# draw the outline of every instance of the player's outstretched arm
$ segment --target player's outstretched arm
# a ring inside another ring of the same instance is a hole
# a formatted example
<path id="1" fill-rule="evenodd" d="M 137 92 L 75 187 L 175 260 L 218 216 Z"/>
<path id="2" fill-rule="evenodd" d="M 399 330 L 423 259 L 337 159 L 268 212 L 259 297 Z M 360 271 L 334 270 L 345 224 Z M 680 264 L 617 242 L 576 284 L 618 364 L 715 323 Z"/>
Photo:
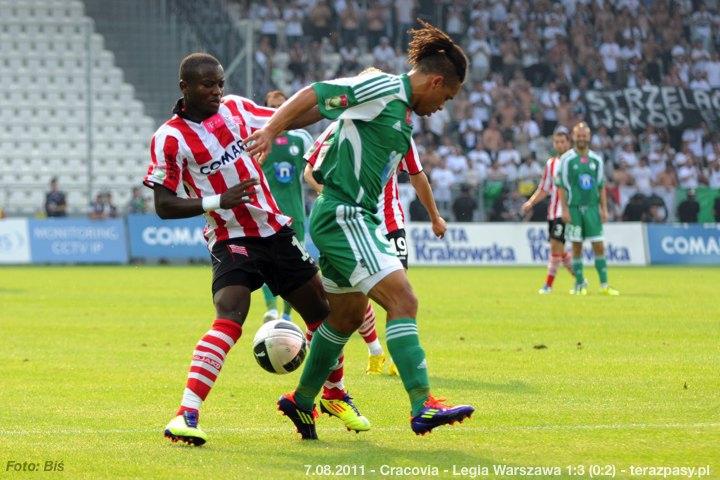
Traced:
<path id="1" fill-rule="evenodd" d="M 418 174 L 410 175 L 410 181 L 417 194 L 418 198 L 428 213 L 430 217 L 434 234 L 439 238 L 443 238 L 447 228 L 446 222 L 441 216 L 435 202 L 431 186 L 425 172 L 421 170 Z"/>
<path id="2" fill-rule="evenodd" d="M 229 209 L 241 204 L 249 202 L 255 193 L 255 187 L 258 183 L 257 179 L 251 178 L 231 187 L 222 194 L 203 198 L 180 198 L 171 190 L 161 185 L 155 185 L 153 189 L 155 209 L 159 217 L 163 219 L 173 219 L 194 217 L 202 214 L 207 211 L 211 211 L 219 209 Z"/>
<path id="3" fill-rule="evenodd" d="M 282 132 L 290 128 L 300 128 L 320 120 L 322 118 L 317 107 L 317 96 L 312 86 L 307 86 L 296 93 L 289 99 L 275 112 L 262 129 L 256 131 L 247 138 L 245 142 L 248 146 L 246 151 L 262 165 L 269 153 L 274 139 Z"/>
<path id="4" fill-rule="evenodd" d="M 547 192 L 539 186 L 532 195 L 521 207 L 521 213 L 524 215 L 538 203 L 545 199 L 547 196 Z"/>

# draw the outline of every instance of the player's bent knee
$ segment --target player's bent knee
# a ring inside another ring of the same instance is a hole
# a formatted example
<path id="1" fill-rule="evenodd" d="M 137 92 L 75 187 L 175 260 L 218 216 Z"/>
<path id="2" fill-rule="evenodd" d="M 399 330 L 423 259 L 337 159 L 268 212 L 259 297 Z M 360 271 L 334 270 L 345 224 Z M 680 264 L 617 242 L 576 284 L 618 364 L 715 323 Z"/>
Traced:
<path id="1" fill-rule="evenodd" d="M 416 318 L 419 303 L 417 298 L 413 292 L 409 289 L 401 295 L 398 295 L 392 305 L 388 313 L 390 318 Z"/>
<path id="2" fill-rule="evenodd" d="M 243 324 L 247 314 L 249 306 L 249 290 L 244 287 L 226 287 L 217 292 L 213 299 L 217 317 L 232 320 L 237 322 Z"/>

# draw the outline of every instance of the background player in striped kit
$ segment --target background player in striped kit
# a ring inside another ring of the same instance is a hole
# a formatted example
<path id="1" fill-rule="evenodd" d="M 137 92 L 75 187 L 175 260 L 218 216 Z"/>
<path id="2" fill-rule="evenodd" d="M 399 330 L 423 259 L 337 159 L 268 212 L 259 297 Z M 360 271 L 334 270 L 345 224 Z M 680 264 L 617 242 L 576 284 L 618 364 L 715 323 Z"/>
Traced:
<path id="1" fill-rule="evenodd" d="M 547 274 L 544 285 L 539 289 L 538 294 L 548 294 L 552 292 L 552 288 L 556 273 L 561 263 L 566 267 L 570 274 L 574 275 L 572 268 L 572 255 L 565 250 L 565 224 L 562 218 L 562 206 L 558 194 L 558 188 L 555 184 L 555 176 L 559 169 L 559 159 L 571 146 L 569 134 L 565 129 L 558 129 L 553 136 L 553 145 L 556 155 L 551 157 L 547 160 L 543 174 L 537 189 L 533 194 L 521 207 L 521 212 L 525 214 L 546 197 L 550 196 L 547 214 L 550 251 Z"/>
<path id="2" fill-rule="evenodd" d="M 303 191 L 301 179 L 305 161 L 303 157 L 305 152 L 312 146 L 312 138 L 307 131 L 300 129 L 285 131 L 275 139 L 275 144 L 267 159 L 263 164 L 262 168 L 269 185 L 272 194 L 282 212 L 292 218 L 292 227 L 299 242 L 304 245 L 305 241 L 305 209 Z M 279 319 L 276 297 L 267 285 L 263 285 L 262 290 L 267 310 L 263 318 L 264 322 Z M 281 91 L 275 90 L 267 93 L 265 99 L 265 107 L 278 108 L 287 98 Z M 292 308 L 288 301 L 284 301 L 282 319 L 291 320 L 290 315 Z"/>
<path id="3" fill-rule="evenodd" d="M 409 172 L 411 183 L 431 219 L 433 232 L 441 239 L 447 230 L 446 222 L 440 215 L 434 200 L 430 183 L 422 168 L 415 143 L 411 141 L 411 147 L 383 189 L 378 204 L 378 214 L 381 219 L 381 231 L 393 245 L 404 268 L 408 269 L 408 254 L 404 226 L 405 216 L 399 197 L 397 171 Z M 366 374 L 382 374 L 385 362 L 388 361 L 388 374 L 395 376 L 398 372 L 391 358 L 387 358 L 379 341 L 376 329 L 376 316 L 372 304 L 368 302 L 364 320 L 358 331 L 368 346 L 369 356 Z M 306 156 L 307 163 L 304 174 L 306 181 L 319 195 L 322 191 L 322 186 L 314 178 L 312 172 L 319 156 L 327 152 L 333 139 L 333 134 L 337 128 L 337 123 L 332 123 L 318 138 Z M 363 70 L 360 75 L 380 71 L 374 68 Z"/>
<path id="4" fill-rule="evenodd" d="M 173 440 L 202 446 L 208 437 L 198 424 L 200 407 L 217 379 L 229 351 L 239 339 L 250 304 L 251 293 L 265 282 L 273 292 L 290 301 L 312 331 L 328 316 L 328 303 L 315 265 L 289 226 L 291 219 L 279 210 L 261 168 L 253 158 L 245 152 L 243 142 L 251 133 L 265 125 L 275 110 L 258 106 L 248 99 L 233 95 L 223 97 L 224 75 L 221 64 L 211 55 L 198 53 L 185 57 L 180 66 L 180 86 L 183 96 L 176 104 L 173 117 L 157 130 L 151 141 L 151 163 L 143 182 L 153 189 L 156 211 L 161 218 L 185 218 L 204 214 L 207 222 L 205 234 L 213 265 L 212 295 L 217 317 L 211 328 L 195 346 L 184 392 L 176 415 L 165 428 L 165 436 Z M 319 119 L 318 111 L 310 111 L 291 125 L 300 127 Z M 355 412 L 361 429 L 367 423 L 347 397 L 348 408 Z"/>

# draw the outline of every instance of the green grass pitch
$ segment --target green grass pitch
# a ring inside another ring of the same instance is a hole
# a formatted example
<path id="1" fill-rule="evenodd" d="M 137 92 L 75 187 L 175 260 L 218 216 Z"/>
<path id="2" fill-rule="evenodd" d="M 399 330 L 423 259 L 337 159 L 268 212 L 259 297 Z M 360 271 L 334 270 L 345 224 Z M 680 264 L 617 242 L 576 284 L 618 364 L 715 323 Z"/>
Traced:
<path id="1" fill-rule="evenodd" d="M 311 473 L 354 473 L 377 479 L 390 467 L 437 467 L 439 478 L 449 478 L 464 466 L 480 471 L 497 466 L 561 466 L 563 478 L 586 478 L 591 465 L 612 466 L 618 478 L 631 478 L 629 466 L 707 466 L 712 468 L 709 478 L 720 478 L 720 268 L 610 268 L 611 283 L 623 293 L 617 299 L 598 296 L 596 272 L 588 268 L 589 296 L 580 299 L 568 295 L 570 276 L 560 271 L 555 293 L 545 297 L 535 294 L 544 277 L 543 268 L 411 269 L 410 276 L 420 300 L 420 338 L 427 353 L 433 391 L 456 403 L 470 402 L 478 409 L 470 421 L 419 438 L 410 432 L 408 400 L 398 378 L 365 376 L 366 350 L 360 336 L 350 341 L 346 353 L 347 385 L 374 428 L 363 434 L 348 433 L 337 420 L 324 416 L 318 420 L 319 442 L 301 442 L 288 421 L 275 412 L 276 397 L 294 387 L 300 372 L 278 377 L 262 371 L 252 359 L 250 343 L 265 308 L 257 291 L 244 332 L 203 409 L 202 424 L 211 438 L 202 449 L 171 443 L 161 436 L 179 401 L 192 348 L 213 319 L 208 266 L 180 267 L 136 266 L 126 267 L 10 267 L 0 268 L 0 330 L 2 337 L 0 387 L 0 478 L 264 478 L 281 479 L 306 478 L 307 464 Z M 8 462 L 58 465 L 62 461 L 62 472 L 35 474 L 8 470 Z"/>

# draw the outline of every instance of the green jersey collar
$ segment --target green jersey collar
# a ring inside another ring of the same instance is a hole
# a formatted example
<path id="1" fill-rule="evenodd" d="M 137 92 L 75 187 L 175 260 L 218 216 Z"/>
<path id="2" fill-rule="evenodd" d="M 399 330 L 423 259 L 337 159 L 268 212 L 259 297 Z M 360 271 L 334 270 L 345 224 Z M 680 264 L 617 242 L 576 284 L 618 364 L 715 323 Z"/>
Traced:
<path id="1" fill-rule="evenodd" d="M 402 80 L 404 87 L 406 95 L 406 103 L 410 106 L 411 106 L 411 102 L 412 90 L 410 80 L 407 74 L 405 73 L 401 75 L 400 76 L 401 81 Z"/>

